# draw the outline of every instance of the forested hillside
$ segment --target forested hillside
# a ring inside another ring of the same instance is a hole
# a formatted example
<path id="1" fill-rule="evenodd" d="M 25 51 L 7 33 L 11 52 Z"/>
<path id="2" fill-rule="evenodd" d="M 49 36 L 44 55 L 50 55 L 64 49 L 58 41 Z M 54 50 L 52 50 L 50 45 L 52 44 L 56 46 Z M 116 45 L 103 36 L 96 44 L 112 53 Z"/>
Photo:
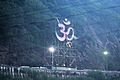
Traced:
<path id="1" fill-rule="evenodd" d="M 75 31 L 75 35 L 79 38 L 78 39 L 73 41 L 72 43 L 74 48 L 76 48 L 77 52 L 77 56 L 79 57 L 77 61 L 77 65 L 79 69 L 104 69 L 104 67 L 107 63 L 107 66 L 108 70 L 120 70 L 120 0 L 0 0 L 0 64 L 15 66 L 27 65 L 32 66 L 45 66 L 47 61 L 45 57 L 48 53 L 47 48 L 51 45 L 55 45 L 57 40 L 55 34 L 55 28 L 58 27 L 56 18 L 62 19 L 66 18 L 70 20 Z M 109 53 L 106 57 L 103 53 L 106 49 Z M 61 42 L 58 41 L 60 44 Z"/>

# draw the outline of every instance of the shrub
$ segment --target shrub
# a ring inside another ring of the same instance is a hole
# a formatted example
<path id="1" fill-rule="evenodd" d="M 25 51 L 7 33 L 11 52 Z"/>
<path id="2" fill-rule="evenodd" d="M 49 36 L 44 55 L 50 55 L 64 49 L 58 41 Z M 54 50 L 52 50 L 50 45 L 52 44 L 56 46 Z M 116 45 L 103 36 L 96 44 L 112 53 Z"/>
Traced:
<path id="1" fill-rule="evenodd" d="M 87 73 L 89 74 L 88 77 L 94 78 L 96 80 L 106 80 L 106 76 L 101 72 L 97 71 L 95 71 Z"/>

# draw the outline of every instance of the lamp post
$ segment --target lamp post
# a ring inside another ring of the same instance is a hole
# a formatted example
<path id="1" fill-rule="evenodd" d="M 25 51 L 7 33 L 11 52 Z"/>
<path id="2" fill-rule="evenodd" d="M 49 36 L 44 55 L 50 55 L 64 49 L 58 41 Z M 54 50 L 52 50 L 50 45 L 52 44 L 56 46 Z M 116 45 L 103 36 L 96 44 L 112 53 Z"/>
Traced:
<path id="1" fill-rule="evenodd" d="M 107 58 L 109 53 L 107 52 L 109 51 L 104 51 L 103 53 L 104 55 L 105 65 L 105 69 L 106 71 L 108 67 L 107 62 Z"/>
<path id="2" fill-rule="evenodd" d="M 51 52 L 52 53 L 52 59 L 51 62 L 52 60 L 51 66 L 52 64 L 52 68 L 53 70 L 54 62 L 54 55 L 53 54 L 55 52 L 55 48 L 53 46 L 48 48 L 49 52 Z"/>
<path id="3" fill-rule="evenodd" d="M 108 55 L 108 51 L 104 51 L 103 53 L 104 55 Z"/>

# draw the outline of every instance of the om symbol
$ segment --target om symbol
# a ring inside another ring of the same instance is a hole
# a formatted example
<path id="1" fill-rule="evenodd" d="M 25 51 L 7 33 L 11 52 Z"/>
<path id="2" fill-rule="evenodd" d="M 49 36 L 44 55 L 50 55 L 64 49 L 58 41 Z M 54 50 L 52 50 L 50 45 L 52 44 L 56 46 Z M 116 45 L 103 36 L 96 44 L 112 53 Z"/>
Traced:
<path id="1" fill-rule="evenodd" d="M 56 36 L 58 39 L 58 40 L 63 41 L 67 40 L 70 41 L 74 39 L 78 39 L 77 38 L 74 34 L 74 29 L 71 27 L 68 28 L 66 32 L 65 29 L 66 31 L 66 26 L 70 26 L 71 22 L 66 18 L 65 18 L 62 23 L 57 19 L 58 25 L 58 26 L 60 29 L 60 33 L 64 34 L 62 35 L 64 36 L 59 36 L 57 32 L 55 32 Z M 72 34 L 69 38 L 68 35 L 70 35 L 71 32 Z"/>

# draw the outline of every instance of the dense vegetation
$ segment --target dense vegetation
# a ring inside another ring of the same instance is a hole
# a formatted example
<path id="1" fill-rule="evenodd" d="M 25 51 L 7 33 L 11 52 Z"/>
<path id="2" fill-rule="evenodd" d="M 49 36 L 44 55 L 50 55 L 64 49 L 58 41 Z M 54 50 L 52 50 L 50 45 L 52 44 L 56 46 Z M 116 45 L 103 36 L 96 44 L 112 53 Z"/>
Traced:
<path id="1" fill-rule="evenodd" d="M 54 31 L 57 26 L 57 24 L 56 17 L 60 19 L 68 18 L 71 21 L 75 31 L 75 34 L 79 39 L 73 41 L 73 46 L 77 51 L 73 53 L 76 54 L 78 58 L 77 59 L 77 65 L 79 69 L 91 68 L 94 69 L 103 69 L 107 64 L 107 69 L 112 70 L 120 70 L 120 6 L 120 1 L 118 0 L 0 0 L 0 64 L 3 64 L 15 66 L 27 65 L 32 66 L 43 66 L 48 64 L 50 60 L 51 59 L 44 58 L 49 55 L 50 55 L 47 50 L 47 49 L 50 45 L 54 45 L 56 46 L 62 43 L 56 39 L 56 38 Z M 109 52 L 109 55 L 106 57 L 102 54 L 105 49 Z M 88 80 L 92 80 L 91 78 Z M 64 45 L 61 46 L 64 47 Z"/>

